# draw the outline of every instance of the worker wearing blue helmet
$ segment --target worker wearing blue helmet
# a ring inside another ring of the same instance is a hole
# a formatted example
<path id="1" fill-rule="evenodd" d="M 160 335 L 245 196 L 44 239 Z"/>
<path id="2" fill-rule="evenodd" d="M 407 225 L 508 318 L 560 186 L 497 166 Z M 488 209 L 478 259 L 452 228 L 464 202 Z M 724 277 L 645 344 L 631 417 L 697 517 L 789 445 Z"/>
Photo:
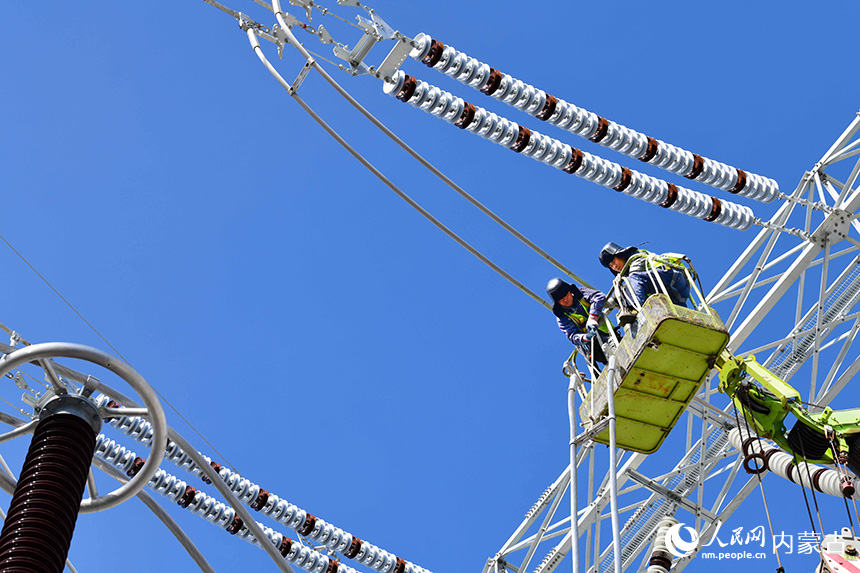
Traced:
<path id="1" fill-rule="evenodd" d="M 634 305 L 632 298 L 641 306 L 649 296 L 662 291 L 657 284 L 661 282 L 673 303 L 680 306 L 686 306 L 690 293 L 691 286 L 679 262 L 686 257 L 682 255 L 672 254 L 658 255 L 634 246 L 625 247 L 613 242 L 605 244 L 599 255 L 599 262 L 615 275 L 625 278 L 624 298 L 629 305 Z"/>
<path id="2" fill-rule="evenodd" d="M 568 339 L 587 356 L 597 362 L 606 364 L 606 357 L 599 342 L 605 342 L 609 336 L 608 328 L 604 320 L 600 317 L 604 305 L 605 295 L 600 291 L 584 287 L 581 289 L 558 278 L 554 278 L 547 283 L 546 290 L 553 302 L 553 312 L 557 318 L 558 326 Z"/>

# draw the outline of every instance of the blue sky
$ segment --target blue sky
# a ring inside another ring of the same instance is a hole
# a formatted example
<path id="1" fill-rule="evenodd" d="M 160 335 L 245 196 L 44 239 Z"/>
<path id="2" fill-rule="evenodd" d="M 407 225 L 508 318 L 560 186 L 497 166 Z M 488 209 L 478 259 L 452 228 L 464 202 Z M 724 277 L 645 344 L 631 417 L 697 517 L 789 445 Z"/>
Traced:
<path id="1" fill-rule="evenodd" d="M 7 7 L 0 63 L 0 155 L 5 217 L 0 233 L 242 473 L 299 506 L 434 572 L 480 570 L 567 461 L 566 381 L 559 369 L 571 348 L 544 310 L 434 228 L 362 168 L 308 118 L 262 67 L 232 19 L 200 1 L 168 4 L 98 2 L 81 6 L 22 3 Z M 806 3 L 655 3 L 381 2 L 372 5 L 391 26 L 412 37 L 422 31 L 585 109 L 692 151 L 775 179 L 787 193 L 852 120 L 860 102 L 852 36 L 860 9 L 845 1 L 816 12 Z M 337 80 L 411 145 L 502 217 L 593 284 L 608 286 L 610 274 L 597 263 L 596 252 L 609 240 L 630 244 L 650 241 L 652 250 L 687 252 L 707 285 L 717 280 L 754 236 L 676 214 L 574 178 L 474 137 L 383 94 L 377 79 L 351 77 L 330 67 Z M 558 271 L 489 221 L 387 141 L 313 74 L 302 87 L 302 96 L 410 195 L 537 293 Z M 137 502 L 80 519 L 70 555 L 78 570 L 185 571 L 194 567 L 176 543 Z M 32 341 L 64 341 L 107 346 L 5 245 L 2 321 Z M 265 554 L 188 515 L 178 516 L 219 572 L 271 568 Z M 410 60 L 405 71 L 586 150 L 636 169 L 639 163 L 529 119 Z M 798 492 L 767 478 L 784 530 L 808 531 L 808 521 Z M 757 492 L 734 517 L 734 527 L 766 524 Z M 251 0 L 229 4 L 268 25 L 274 18 Z M 277 66 L 288 80 L 296 76 L 302 63 L 289 51 Z M 169 422 L 210 456 L 207 446 L 170 410 Z M 358 30 L 321 19 L 336 36 L 353 46 Z M 811 570 L 816 561 L 807 555 L 788 561 L 793 570 Z M 840 407 L 857 406 L 860 395 L 849 388 Z M 764 219 L 777 207 L 746 202 Z M 670 470 L 681 453 L 659 451 Z M 307 34 L 299 36 L 316 52 L 328 51 Z M 736 570 L 760 570 L 760 563 L 740 561 Z M 689 570 L 712 570 L 711 563 L 697 562 Z M 356 10 L 341 7 L 337 12 L 351 20 Z M 372 52 L 372 62 L 384 57 L 387 47 Z M 836 516 L 827 530 L 844 525 Z"/>

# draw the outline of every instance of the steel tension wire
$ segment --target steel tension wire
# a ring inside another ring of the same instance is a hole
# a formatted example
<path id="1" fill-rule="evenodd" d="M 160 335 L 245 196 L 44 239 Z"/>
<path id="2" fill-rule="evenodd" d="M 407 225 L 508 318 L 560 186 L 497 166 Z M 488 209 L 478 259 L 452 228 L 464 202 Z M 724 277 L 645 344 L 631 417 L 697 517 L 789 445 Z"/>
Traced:
<path id="1" fill-rule="evenodd" d="M 806 455 L 802 436 L 798 433 L 798 440 L 800 445 L 802 458 L 806 471 L 807 478 L 810 486 L 816 511 L 816 516 L 818 519 L 822 537 L 824 536 L 824 530 L 819 508 L 817 502 L 817 498 L 815 494 L 815 490 L 809 468 L 809 464 Z M 817 534 L 813 520 L 811 510 L 808 503 L 808 499 L 805 493 L 805 489 L 802 483 L 802 476 L 801 474 L 800 484 L 804 493 L 804 497 L 814 534 Z M 794 458 L 797 458 L 796 453 Z M 797 465 L 799 468 L 799 463 Z"/>
<path id="2" fill-rule="evenodd" d="M 0 234 L 0 239 L 61 299 L 108 347 L 127 363 L 129 362 L 118 349 L 113 346 L 100 331 L 95 328 L 53 285 L 4 237 Z M 163 402 L 167 404 L 185 424 L 205 442 L 229 467 L 234 467 L 219 450 L 213 446 L 191 422 L 185 418 L 179 410 L 156 389 L 154 387 L 153 390 Z M 214 5 L 218 3 L 213 0 L 203 0 Z M 224 10 L 230 12 L 226 7 L 220 7 Z M 23 341 L 27 347 L 30 343 Z M 21 413 L 27 415 L 22 410 Z"/>
<path id="3" fill-rule="evenodd" d="M 526 286 L 498 266 L 437 219 L 390 180 L 347 142 L 330 126 L 297 94 L 295 89 L 282 78 L 262 52 L 256 32 L 253 28 L 247 28 L 247 34 L 252 47 L 260 60 L 273 76 L 314 120 L 335 140 L 376 177 L 429 221 L 473 255 L 534 300 L 546 308 L 551 309 L 550 305 Z M 318 70 L 313 59 L 308 58 L 309 65 Z"/>
<path id="4" fill-rule="evenodd" d="M 840 461 L 838 448 L 834 440 L 834 435 L 832 432 L 828 435 L 825 427 L 825 434 L 827 439 L 828 439 L 836 467 L 842 481 L 843 491 L 845 491 L 848 484 L 852 484 L 844 465 Z M 843 495 L 843 500 L 848 518 L 853 537 L 857 537 L 856 536 L 853 520 L 847 501 L 847 496 Z M 852 485 L 851 488 L 851 496 L 853 501 L 854 490 Z"/>
<path id="5" fill-rule="evenodd" d="M 375 126 L 423 166 L 491 219 L 502 227 L 535 252 L 578 283 L 589 288 L 595 287 L 576 274 L 517 230 L 463 189 L 412 148 L 373 115 L 335 81 L 315 60 L 311 55 L 328 62 L 342 70 L 347 71 L 343 64 L 337 64 L 309 50 L 294 38 L 287 36 L 288 42 L 294 45 L 314 69 L 343 97 Z M 242 22 L 241 14 L 224 7 L 213 0 L 203 0 L 208 3 L 226 12 Z M 274 9 L 264 2 L 255 0 L 258 4 L 263 5 L 274 12 Z M 323 12 L 336 17 L 333 13 Z"/>
<path id="6" fill-rule="evenodd" d="M 317 71 L 321 73 L 328 83 L 375 126 L 429 171 L 487 216 L 539 255 L 580 284 L 589 288 L 595 288 L 529 239 L 466 191 L 422 156 L 374 116 L 347 92 L 328 74 L 320 67 L 316 67 Z"/>
<path id="7" fill-rule="evenodd" d="M 758 480 L 768 523 L 771 533 L 771 538 L 774 539 L 774 531 L 772 521 L 767 502 L 763 485 L 761 474 L 767 467 L 767 458 L 762 455 L 762 466 L 754 472 Z M 756 441 L 760 449 L 759 455 L 764 449 L 757 429 L 753 423 L 757 439 Z M 733 400 L 732 401 L 736 422 L 740 431 L 740 421 L 738 415 L 738 410 Z M 775 548 L 774 551 L 777 557 L 778 563 L 778 571 L 783 569 L 779 552 Z M 744 411 L 744 420 L 747 430 L 747 434 L 751 436 L 750 428 Z M 745 457 L 747 455 L 742 446 L 742 453 Z M 741 408 L 744 409 L 743 401 L 741 399 Z"/>

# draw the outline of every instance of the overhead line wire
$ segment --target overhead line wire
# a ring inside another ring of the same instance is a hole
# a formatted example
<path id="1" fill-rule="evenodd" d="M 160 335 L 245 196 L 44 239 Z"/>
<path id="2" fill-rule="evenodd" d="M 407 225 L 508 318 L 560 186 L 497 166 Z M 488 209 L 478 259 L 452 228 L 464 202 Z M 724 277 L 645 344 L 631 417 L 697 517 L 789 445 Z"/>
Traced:
<path id="1" fill-rule="evenodd" d="M 329 84 L 375 126 L 429 171 L 487 216 L 557 268 L 584 286 L 590 288 L 595 288 L 565 266 L 513 227 L 457 184 L 417 152 L 366 109 L 319 66 L 314 66 L 317 70 Z"/>
<path id="2" fill-rule="evenodd" d="M 471 195 L 415 150 L 364 107 L 321 67 L 309 54 L 312 54 L 338 67 L 338 65 L 324 57 L 310 51 L 297 40 L 294 45 L 305 56 L 309 63 L 322 77 L 325 81 L 369 121 L 424 167 L 492 220 L 558 269 L 583 286 L 590 288 L 596 288 L 568 268 Z M 228 9 L 211 0 L 203 0 L 209 3 L 238 19 L 238 13 Z M 292 95 L 291 87 L 283 81 L 284 88 Z M 254 0 L 260 5 L 265 3 Z M 328 15 L 337 16 L 328 11 Z M 274 12 L 274 8 L 268 7 Z M 269 71 L 274 73 L 273 68 Z"/>
<path id="3" fill-rule="evenodd" d="M 60 298 L 60 299 L 118 356 L 127 363 L 131 364 L 116 347 L 112 345 L 65 297 L 4 237 L 0 234 L 0 239 Z M 219 450 L 213 446 L 193 424 L 185 418 L 173 404 L 162 394 L 157 389 L 153 387 L 155 392 L 176 414 L 184 422 L 229 466 L 239 473 L 235 468 Z"/>
<path id="4" fill-rule="evenodd" d="M 535 293 L 480 252 L 446 226 L 403 191 L 347 142 L 309 106 L 283 78 L 266 58 L 261 49 L 255 31 L 249 27 L 247 33 L 256 54 L 264 65 L 300 106 L 307 113 L 334 139 L 361 164 L 402 199 L 438 228 L 469 252 L 544 307 L 550 309 L 550 305 Z M 310 57 L 311 66 L 319 70 L 314 60 Z"/>

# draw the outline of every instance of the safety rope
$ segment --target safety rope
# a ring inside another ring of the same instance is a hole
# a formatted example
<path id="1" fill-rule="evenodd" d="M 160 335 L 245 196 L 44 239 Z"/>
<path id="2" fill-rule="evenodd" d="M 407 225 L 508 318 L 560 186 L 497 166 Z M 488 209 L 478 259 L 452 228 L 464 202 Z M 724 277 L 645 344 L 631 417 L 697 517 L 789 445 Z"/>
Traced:
<path id="1" fill-rule="evenodd" d="M 127 363 L 129 362 L 118 349 L 113 346 L 67 299 L 4 237 L 0 234 L 0 239 L 60 298 L 108 347 L 116 354 Z M 181 414 L 177 408 L 162 394 L 155 388 L 153 387 L 154 392 L 158 395 L 160 399 L 168 405 L 174 413 L 198 435 L 225 463 L 236 471 L 234 467 L 218 449 L 213 446 L 193 424 Z"/>
<path id="2" fill-rule="evenodd" d="M 595 355 L 596 349 L 599 345 L 597 333 L 590 340 L 590 352 L 588 356 L 586 356 L 587 367 L 592 378 L 592 384 L 595 384 L 600 374 L 601 370 L 597 368 Z"/>
<path id="3" fill-rule="evenodd" d="M 852 517 L 849 506 L 848 507 L 847 498 L 843 495 L 843 499 L 845 506 L 846 512 L 848 516 L 849 523 L 852 533 L 852 537 L 856 537 L 856 535 Z"/>
<path id="4" fill-rule="evenodd" d="M 771 534 L 772 539 L 775 537 L 774 530 L 762 480 L 761 474 L 766 468 L 765 458 L 763 458 L 763 464 L 760 468 L 756 460 L 756 470 L 752 472 L 756 475 L 762 496 L 767 519 Z M 774 546 L 774 552 L 777 556 L 778 566 L 777 573 L 784 573 L 784 569 L 782 565 L 780 555 L 778 549 Z M 748 436 L 752 435 L 749 424 L 747 419 L 743 401 L 741 399 L 741 407 L 744 411 L 743 419 L 746 426 Z M 757 438 L 756 442 L 759 446 L 760 450 L 759 455 L 763 454 L 763 446 L 757 428 L 753 427 Z M 735 417 L 738 428 L 741 429 L 737 406 L 733 399 L 732 403 Z M 746 456 L 746 452 L 741 452 Z"/>
<path id="5" fill-rule="evenodd" d="M 826 428 L 825 433 L 830 445 L 835 465 L 840 476 L 843 488 L 851 482 L 844 465 L 841 462 L 838 449 L 836 444 L 834 441 L 834 433 Z M 852 516 L 847 501 L 847 496 L 843 494 L 843 500 L 848 517 L 849 523 L 852 533 L 852 537 L 856 537 Z M 853 492 L 852 495 L 851 493 L 853 501 Z"/>
<path id="6" fill-rule="evenodd" d="M 807 458 L 805 452 L 802 435 L 798 431 L 798 441 L 800 445 L 801 453 L 812 495 L 816 512 L 816 516 L 818 520 L 822 537 L 824 536 L 824 530 L 816 495 Z M 818 534 L 817 534 L 813 520 L 811 510 L 808 503 L 808 499 L 805 493 L 805 489 L 802 485 L 802 476 L 799 481 L 804 494 L 804 498 L 808 511 L 813 532 L 817 539 Z M 796 467 L 799 466 L 799 463 L 795 463 Z M 820 552 L 820 545 L 819 547 L 819 554 Z M 795 458 L 797 457 L 795 452 Z"/>

